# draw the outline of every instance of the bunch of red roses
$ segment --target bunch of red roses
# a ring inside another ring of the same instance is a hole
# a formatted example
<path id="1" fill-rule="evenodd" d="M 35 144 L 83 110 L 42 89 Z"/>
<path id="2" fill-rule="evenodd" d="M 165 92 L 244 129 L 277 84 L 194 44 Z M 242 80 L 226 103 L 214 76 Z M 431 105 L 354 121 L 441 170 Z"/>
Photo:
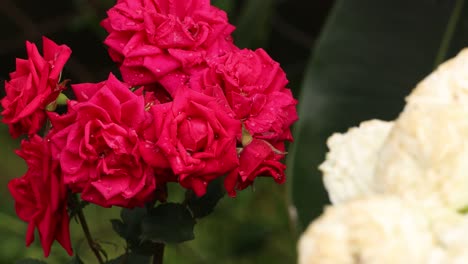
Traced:
<path id="1" fill-rule="evenodd" d="M 108 47 L 111 58 L 119 65 L 123 83 L 110 73 L 108 80 L 98 83 L 86 83 L 71 85 L 75 99 L 65 101 L 62 93 L 68 82 L 60 80 L 61 72 L 72 51 L 65 45 L 60 46 L 43 37 L 43 56 L 39 53 L 35 45 L 27 42 L 28 60 L 17 59 L 15 72 L 10 74 L 11 79 L 5 83 L 6 97 L 1 99 L 3 122 L 8 124 L 13 137 L 28 134 L 17 154 L 27 162 L 28 170 L 25 175 L 10 182 L 9 189 L 14 198 L 18 216 L 29 223 L 27 234 L 27 245 L 34 240 L 34 229 L 38 229 L 45 256 L 49 254 L 51 245 L 55 239 L 71 254 L 67 193 L 80 193 L 83 200 L 105 207 L 116 206 L 131 208 L 151 201 L 165 199 L 167 182 L 176 182 L 200 196 L 204 195 L 209 182 L 225 175 L 224 184 L 229 195 L 235 196 L 236 191 L 251 185 L 257 176 L 272 176 L 277 183 L 284 182 L 285 165 L 280 162 L 285 156 L 284 142 L 292 140 L 290 126 L 297 120 L 296 101 L 287 87 L 285 72 L 262 49 L 254 50 L 240 49 L 233 44 L 231 34 L 234 29 L 228 22 L 226 13 L 210 4 L 210 0 L 118 0 L 101 25 L 110 33 L 104 42 Z M 67 110 L 63 115 L 54 112 L 56 105 L 66 102 Z M 45 130 L 44 137 L 37 135 Z"/>

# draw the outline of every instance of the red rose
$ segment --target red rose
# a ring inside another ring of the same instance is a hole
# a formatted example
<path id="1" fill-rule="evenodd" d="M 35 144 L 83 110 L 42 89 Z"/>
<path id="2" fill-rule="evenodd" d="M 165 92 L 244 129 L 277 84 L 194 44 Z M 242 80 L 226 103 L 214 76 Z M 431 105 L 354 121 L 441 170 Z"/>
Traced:
<path id="1" fill-rule="evenodd" d="M 285 179 L 284 171 L 287 167 L 279 161 L 285 156 L 281 153 L 284 151 L 284 143 L 279 143 L 274 146 L 264 140 L 254 139 L 245 147 L 244 147 L 240 153 L 239 162 L 239 167 L 235 170 L 231 171 L 225 180 L 225 187 L 229 195 L 233 197 L 236 195 L 236 190 L 241 190 L 252 184 L 256 177 L 261 176 L 272 176 L 277 183 L 284 183 Z"/>
<path id="2" fill-rule="evenodd" d="M 69 230 L 69 219 L 66 206 L 67 196 L 66 188 L 60 175 L 60 169 L 57 162 L 52 161 L 49 149 L 49 144 L 37 135 L 33 135 L 29 141 L 23 140 L 21 144 L 21 149 L 16 153 L 25 160 L 28 166 L 28 170 L 23 177 L 11 180 L 8 185 L 11 194 L 15 201 L 16 212 L 20 219 L 28 222 L 28 227 L 26 237 L 27 247 L 33 242 L 35 230 L 37 227 L 45 257 L 49 255 L 52 243 L 57 240 L 68 253 L 69 255 L 73 254 L 71 246 Z"/>
<path id="3" fill-rule="evenodd" d="M 285 74 L 277 62 L 273 61 L 262 48 L 255 51 L 245 50 L 235 51 L 210 61 L 210 68 L 193 75 L 190 82 L 191 88 L 206 94 L 211 94 L 214 87 L 220 86 L 223 90 L 228 102 L 238 118 L 242 120 L 248 131 L 256 138 L 273 141 L 292 140 L 291 132 L 289 128 L 297 119 L 296 105 L 297 101 L 293 98 L 290 90 L 286 88 L 288 82 Z"/>
<path id="4" fill-rule="evenodd" d="M 10 81 L 5 82 L 6 96 L 0 101 L 4 109 L 1 114 L 3 117 L 2 121 L 9 125 L 10 133 L 15 138 L 24 133 L 31 135 L 36 133 L 44 124 L 46 115 L 44 110 L 47 105 L 55 100 L 60 92 L 64 87 L 58 84 L 60 74 L 71 53 L 70 48 L 64 45 L 59 46 L 47 38 L 43 37 L 43 49 L 44 57 L 40 55 L 36 46 L 30 42 L 26 42 L 28 60 L 16 59 L 16 71 L 10 74 Z"/>
<path id="5" fill-rule="evenodd" d="M 225 12 L 211 5 L 209 0 L 175 0 L 171 1 L 155 0 L 121 0 L 108 11 L 108 17 L 102 23 L 103 27 L 110 33 L 104 42 L 109 48 L 109 53 L 114 61 L 120 64 L 120 69 L 124 80 L 128 83 L 135 85 L 154 83 L 165 75 L 181 67 L 189 67 L 201 63 L 207 58 L 220 55 L 234 48 L 230 34 L 235 28 L 227 22 L 227 16 Z"/>
<path id="6" fill-rule="evenodd" d="M 152 125 L 145 134 L 146 140 L 141 147 L 145 149 L 145 158 L 152 166 L 161 168 L 170 167 L 178 177 L 181 185 L 194 190 L 199 197 L 205 193 L 207 183 L 237 167 L 238 161 L 236 150 L 236 141 L 241 135 L 241 125 L 229 108 L 227 108 L 225 102 L 218 98 L 205 95 L 182 86 L 174 96 L 174 101 L 169 103 L 154 105 L 151 110 L 153 117 Z"/>
<path id="7" fill-rule="evenodd" d="M 51 138 L 53 155 L 60 162 L 65 183 L 75 192 L 82 192 L 81 199 L 106 207 L 114 205 L 126 207 L 142 206 L 154 197 L 156 181 L 153 171 L 141 158 L 138 146 L 140 141 L 139 134 L 147 116 L 143 96 L 137 96 L 129 90 L 129 86 L 119 81 L 111 74 L 108 80 L 97 84 L 81 84 L 72 86 L 78 101 L 71 101 L 68 105 L 68 112 L 62 116 L 52 113 L 50 116 L 53 127 Z"/>

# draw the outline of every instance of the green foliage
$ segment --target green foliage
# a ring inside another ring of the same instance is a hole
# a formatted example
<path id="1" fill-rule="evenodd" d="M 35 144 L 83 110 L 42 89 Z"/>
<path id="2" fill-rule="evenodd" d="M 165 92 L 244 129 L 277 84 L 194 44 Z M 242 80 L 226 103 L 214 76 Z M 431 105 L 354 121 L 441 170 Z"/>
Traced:
<path id="1" fill-rule="evenodd" d="M 155 246 L 153 242 L 149 241 L 141 241 L 142 233 L 141 224 L 143 220 L 147 215 L 147 210 L 143 208 L 137 208 L 131 209 L 123 208 L 121 211 L 121 219 L 112 219 L 111 221 L 114 231 L 120 236 L 126 240 L 128 249 L 132 251 L 128 254 L 137 254 L 151 256 L 153 253 Z"/>
<path id="2" fill-rule="evenodd" d="M 106 264 L 148 264 L 151 258 L 148 256 L 140 255 L 133 253 L 125 253 L 117 258 L 107 261 Z"/>
<path id="3" fill-rule="evenodd" d="M 188 208 L 182 204 L 172 203 L 166 203 L 158 206 L 150 211 L 147 216 L 143 218 L 141 228 L 142 226 L 142 239 L 162 243 L 179 243 L 194 239 L 193 229 L 196 222 Z"/>
<path id="4" fill-rule="evenodd" d="M 315 48 L 303 83 L 299 106 L 299 121 L 295 129 L 295 141 L 288 157 L 288 175 L 292 176 L 289 187 L 291 201 L 297 209 L 299 229 L 303 228 L 315 217 L 319 214 L 326 200 L 326 195 L 317 166 L 324 160 L 327 149 L 326 140 L 334 132 L 343 132 L 365 120 L 375 118 L 387 120 L 394 119 L 403 107 L 403 99 L 419 81 L 432 70 L 449 22 L 450 17 L 454 14 L 454 1 L 401 0 L 389 1 L 375 1 L 371 0 L 349 1 L 342 0 L 337 2 Z M 465 6 L 456 28 L 454 36 L 448 51 L 449 57 L 468 43 L 466 34 L 468 14 Z"/>
<path id="5" fill-rule="evenodd" d="M 217 179 L 209 184 L 207 189 L 207 193 L 202 197 L 198 197 L 191 192 L 190 191 L 190 196 L 187 202 L 187 205 L 195 218 L 202 218 L 212 213 L 214 209 L 218 203 L 220 199 L 224 197 L 225 193 L 223 185 L 223 179 Z"/>
<path id="6" fill-rule="evenodd" d="M 84 264 L 84 263 L 80 257 L 78 257 L 80 256 L 76 254 L 70 261 L 68 264 Z"/>
<path id="7" fill-rule="evenodd" d="M 25 259 L 23 259 L 15 262 L 15 264 L 46 264 L 46 262 L 40 260 L 29 258 Z"/>
<path id="8" fill-rule="evenodd" d="M 112 219 L 111 221 L 113 228 L 120 236 L 124 238 L 131 243 L 139 243 L 139 237 L 141 233 L 141 221 L 147 214 L 145 208 L 137 208 L 131 209 L 123 208 L 121 211 L 121 219 L 123 220 L 117 219 Z"/>

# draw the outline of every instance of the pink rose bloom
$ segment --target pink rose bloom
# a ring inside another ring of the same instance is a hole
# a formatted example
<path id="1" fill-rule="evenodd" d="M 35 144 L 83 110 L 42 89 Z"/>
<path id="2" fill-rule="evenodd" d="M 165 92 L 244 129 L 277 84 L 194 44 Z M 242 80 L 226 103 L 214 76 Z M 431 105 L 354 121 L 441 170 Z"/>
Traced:
<path id="1" fill-rule="evenodd" d="M 60 168 L 57 162 L 52 161 L 49 149 L 49 143 L 35 134 L 28 140 L 23 140 L 21 144 L 21 150 L 17 150 L 17 154 L 25 160 L 28 166 L 28 170 L 24 176 L 11 180 L 8 185 L 11 194 L 15 201 L 15 207 L 18 217 L 24 221 L 28 222 L 28 227 L 26 237 L 26 245 L 29 246 L 34 240 L 34 232 L 37 227 L 45 257 L 49 255 L 52 243 L 57 240 L 67 252 L 71 256 L 73 253 L 70 239 L 69 226 L 69 219 L 67 211 L 67 191 L 60 174 Z"/>
<path id="2" fill-rule="evenodd" d="M 133 93 L 129 90 L 129 86 L 117 80 L 114 76 L 110 75 L 107 81 L 95 84 L 86 83 L 72 86 L 78 101 L 69 101 L 67 113 L 61 116 L 54 113 L 49 114 L 53 127 L 51 133 L 52 151 L 53 157 L 60 162 L 65 183 L 75 192 L 81 192 L 82 199 L 105 207 L 116 205 L 126 207 L 142 206 L 154 197 L 154 193 L 156 186 L 156 178 L 151 167 L 147 166 L 141 158 L 138 146 L 140 141 L 139 134 L 148 115 L 145 111 L 144 98 Z"/>
<path id="3" fill-rule="evenodd" d="M 174 97 L 174 102 L 153 105 L 151 111 L 154 120 L 145 133 L 145 141 L 141 146 L 146 162 L 157 168 L 171 168 L 182 186 L 192 189 L 199 197 L 206 192 L 206 187 L 209 182 L 221 176 L 237 167 L 238 161 L 236 150 L 236 142 L 241 134 L 241 125 L 224 101 L 194 91 L 185 87 L 180 87 Z"/>
<path id="4" fill-rule="evenodd" d="M 124 80 L 129 84 L 138 85 L 154 83 L 164 76 L 182 67 L 187 68 L 201 63 L 211 57 L 220 55 L 235 48 L 230 35 L 235 28 L 227 22 L 227 16 L 225 12 L 211 5 L 209 0 L 120 0 L 107 12 L 109 17 L 102 21 L 102 26 L 108 31 L 109 35 L 104 42 L 109 48 L 109 53 L 113 60 L 118 63 Z"/>
<path id="5" fill-rule="evenodd" d="M 47 38 L 43 37 L 43 56 L 40 55 L 36 46 L 30 42 L 26 42 L 28 59 L 16 59 L 16 71 L 10 74 L 10 81 L 5 82 L 5 88 L 6 96 L 0 101 L 4 109 L 1 114 L 3 117 L 2 121 L 9 126 L 10 134 L 15 138 L 23 134 L 27 134 L 31 135 L 36 133 L 41 129 L 45 122 L 46 118 L 45 107 L 56 99 L 63 87 L 58 83 L 60 74 L 71 53 L 70 48 L 64 45 L 59 46 L 55 43 Z"/>
<path id="6" fill-rule="evenodd" d="M 208 94 L 212 94 L 215 87 L 221 87 L 230 106 L 236 115 L 243 123 L 253 138 L 264 139 L 274 142 L 293 139 L 289 127 L 298 119 L 296 108 L 297 101 L 293 97 L 291 92 L 286 86 L 288 81 L 284 72 L 278 63 L 271 59 L 262 48 L 255 51 L 244 49 L 239 51 L 235 51 L 210 61 L 209 68 L 193 75 L 190 81 L 190 88 Z M 169 91 L 173 88 L 169 87 Z"/>
<path id="7" fill-rule="evenodd" d="M 229 195 L 233 197 L 236 196 L 236 190 L 241 190 L 247 187 L 253 183 L 256 177 L 261 176 L 271 176 L 276 182 L 280 184 L 284 183 L 285 179 L 284 171 L 287 167 L 279 161 L 285 156 L 280 153 L 284 151 L 284 143 L 279 143 L 274 146 L 263 140 L 253 139 L 251 143 L 244 147 L 240 153 L 239 161 L 239 165 L 237 169 L 230 172 L 228 176 L 226 177 L 224 185 Z"/>

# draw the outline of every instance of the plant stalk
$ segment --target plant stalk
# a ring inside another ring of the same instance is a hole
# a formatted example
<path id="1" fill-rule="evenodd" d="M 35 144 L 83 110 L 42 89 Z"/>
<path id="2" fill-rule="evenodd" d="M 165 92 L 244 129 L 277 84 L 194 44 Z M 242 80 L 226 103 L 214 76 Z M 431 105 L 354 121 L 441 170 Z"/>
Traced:
<path id="1" fill-rule="evenodd" d="M 104 264 L 104 262 L 99 250 L 99 246 L 93 239 L 91 234 L 84 214 L 82 208 L 78 205 L 77 211 L 77 215 L 81 226 L 86 238 L 87 242 L 94 254 L 98 260 L 99 264 Z M 76 197 L 75 196 L 75 201 L 77 201 Z"/>
<path id="2" fill-rule="evenodd" d="M 456 0 L 452 13 L 450 17 L 445 31 L 435 60 L 434 67 L 435 68 L 445 60 L 449 49 L 458 23 L 460 19 L 464 4 L 464 0 Z"/>
<path id="3" fill-rule="evenodd" d="M 153 256 L 153 264 L 163 264 L 164 248 L 165 247 L 164 243 L 156 243 L 155 248 L 155 250 Z"/>

